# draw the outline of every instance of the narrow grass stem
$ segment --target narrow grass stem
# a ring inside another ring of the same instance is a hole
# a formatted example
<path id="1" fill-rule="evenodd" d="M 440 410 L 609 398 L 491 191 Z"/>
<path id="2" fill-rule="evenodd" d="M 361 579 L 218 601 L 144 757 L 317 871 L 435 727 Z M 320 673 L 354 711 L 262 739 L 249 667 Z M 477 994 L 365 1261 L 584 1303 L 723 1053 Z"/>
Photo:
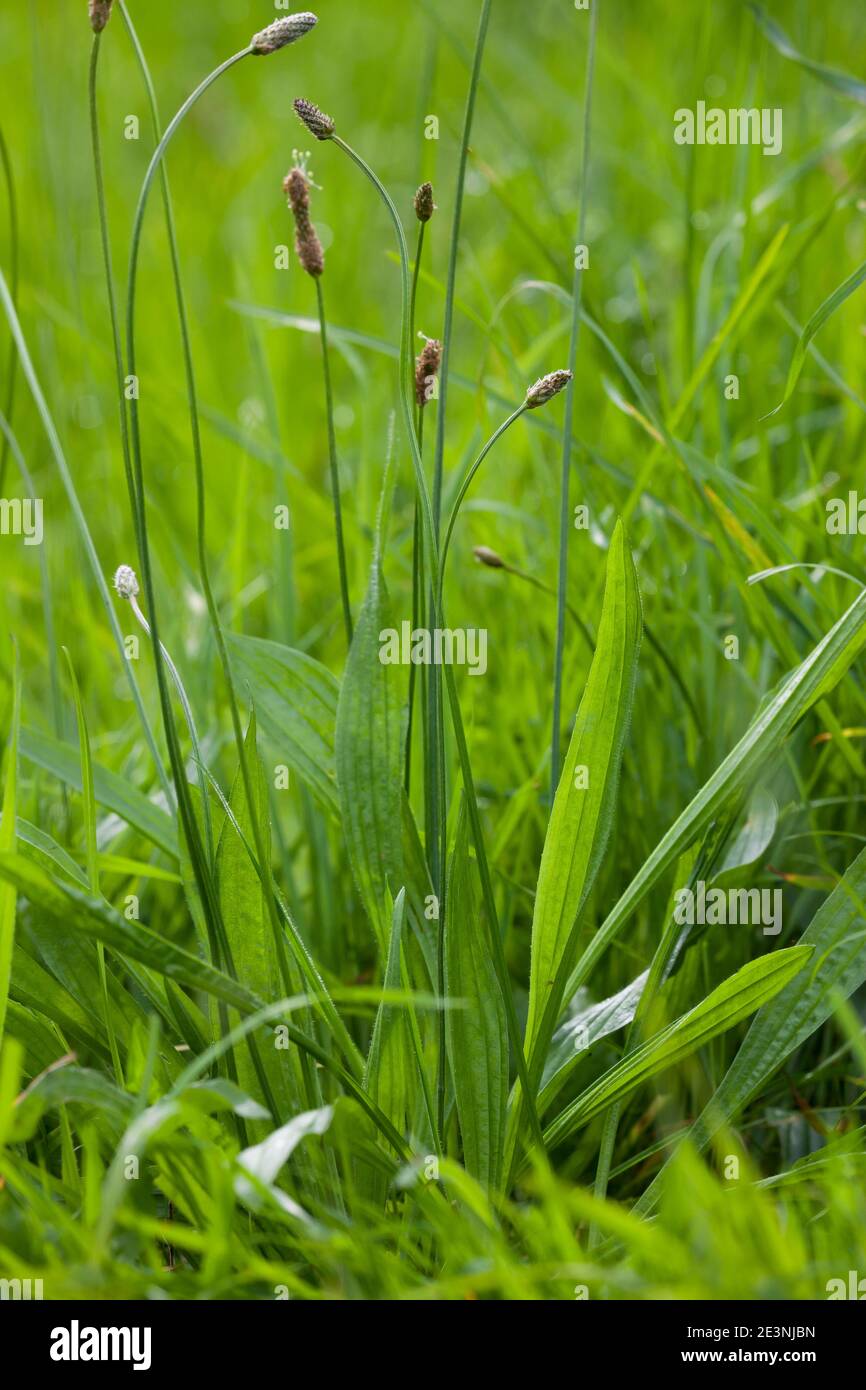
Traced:
<path id="1" fill-rule="evenodd" d="M 323 363 L 329 455 L 329 462 L 342 609 L 348 645 L 351 645 L 353 632 L 343 528 L 339 475 L 333 409 L 333 400 L 323 291 L 321 277 L 317 274 L 314 278 L 316 286 L 319 324 Z"/>
<path id="2" fill-rule="evenodd" d="M 96 584 L 99 592 L 154 763 L 169 802 L 173 805 L 174 797 L 132 667 L 126 656 L 123 637 L 102 567 L 69 468 L 54 421 L 41 388 L 5 277 L 0 269 L 0 298 L 15 342 L 23 376 L 26 380 L 38 412 Z"/>
<path id="3" fill-rule="evenodd" d="M 466 169 L 475 107 L 492 0 L 482 0 L 464 117 L 454 201 L 445 294 L 439 400 L 433 474 L 433 516 L 438 535 L 444 468 L 444 446 L 449 378 L 449 368 L 457 268 Z"/>
<path id="4" fill-rule="evenodd" d="M 9 234 L 9 256 L 11 295 L 13 303 L 17 304 L 19 276 L 19 237 L 16 192 L 11 160 L 3 132 L 0 128 L 0 161 L 2 165 L 7 195 Z M 13 336 L 10 342 L 6 391 L 3 409 L 4 418 L 12 425 L 18 362 L 17 346 Z M 8 437 L 4 434 L 0 456 L 0 496 L 5 495 L 5 483 L 10 443 Z"/>
<path id="5" fill-rule="evenodd" d="M 449 701 L 481 881 L 493 961 L 505 1006 L 509 1035 L 521 1084 L 524 1089 L 531 1128 L 539 1148 L 543 1150 L 543 1140 L 533 1094 L 530 1090 L 527 1068 L 498 920 L 469 756 L 453 672 L 447 664 L 444 669 Z M 409 318 L 410 284 L 405 236 L 401 221 L 390 195 L 369 165 L 340 136 L 332 135 L 332 142 L 342 149 L 373 184 L 389 211 L 397 236 L 401 267 L 402 307 L 399 381 L 402 412 L 411 447 L 425 540 L 429 550 L 430 573 L 438 581 L 432 586 L 434 622 L 444 621 L 438 602 L 439 549 L 412 411 L 409 389 Z M 434 882 L 439 900 L 440 921 L 445 921 L 444 875 Z M 432 667 L 431 698 L 438 685 L 438 667 Z M 442 744 L 440 723 L 437 742 Z M 441 805 L 444 810 L 444 788 Z"/>
<path id="6" fill-rule="evenodd" d="M 568 544 L 570 532 L 569 491 L 575 382 L 574 375 L 567 385 L 563 425 L 560 491 L 560 513 L 556 635 L 554 666 L 550 793 L 552 801 L 559 780 L 561 723 L 562 677 L 564 655 L 566 600 L 568 581 Z M 590 138 L 590 118 L 597 19 L 600 0 L 596 0 L 591 9 L 586 67 L 577 243 L 580 247 L 584 243 Z M 574 373 L 576 365 L 582 309 L 583 270 L 579 263 L 580 257 L 575 250 L 572 298 L 572 315 L 568 367 Z"/>

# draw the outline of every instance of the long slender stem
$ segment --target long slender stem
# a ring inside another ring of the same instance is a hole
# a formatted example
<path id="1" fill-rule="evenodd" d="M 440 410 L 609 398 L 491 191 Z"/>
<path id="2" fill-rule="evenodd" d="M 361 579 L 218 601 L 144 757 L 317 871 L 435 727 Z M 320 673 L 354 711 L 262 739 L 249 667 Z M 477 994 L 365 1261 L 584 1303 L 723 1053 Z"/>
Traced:
<path id="1" fill-rule="evenodd" d="M 412 589 L 413 599 L 412 618 L 413 630 L 419 624 L 421 610 L 420 606 L 423 583 L 423 547 L 420 528 L 419 505 L 416 497 L 414 514 L 412 556 Z M 414 344 L 417 294 L 426 223 L 420 220 L 410 295 L 409 318 L 410 343 Z M 411 788 L 411 748 L 416 678 L 416 666 L 412 664 L 409 673 L 408 711 L 405 752 L 405 764 L 404 783 L 407 796 Z M 417 409 L 417 424 L 419 448 L 423 455 L 423 406 L 419 403 Z"/>
<path id="2" fill-rule="evenodd" d="M 445 679 L 475 848 L 491 944 L 491 952 L 506 1011 L 508 1029 L 535 1142 L 543 1149 L 543 1140 L 533 1093 L 530 1088 L 525 1055 L 506 963 L 468 752 L 453 672 L 445 665 Z M 409 390 L 409 277 L 407 248 L 402 224 L 390 195 L 369 165 L 338 135 L 330 138 L 362 170 L 382 199 L 394 224 L 400 255 L 402 299 L 399 389 L 402 412 L 410 443 L 425 540 L 430 552 L 430 573 L 438 579 L 440 571 L 437 537 L 412 412 Z M 437 597 L 438 583 L 433 586 L 433 616 L 438 625 L 444 625 L 444 617 Z M 440 920 L 444 920 L 444 889 L 439 887 Z M 437 677 L 440 668 L 433 666 L 430 671 Z M 438 687 L 438 680 L 432 679 L 431 690 Z"/>
<path id="3" fill-rule="evenodd" d="M 433 484 L 433 513 L 438 534 L 443 478 L 444 442 L 449 380 L 449 369 L 457 264 L 462 216 L 465 176 L 477 93 L 492 0 L 483 0 L 480 14 L 464 118 L 454 202 L 447 274 L 442 339 L 442 352 Z"/>
<path id="4" fill-rule="evenodd" d="M 314 277 L 316 286 L 325 391 L 329 455 L 329 464 L 339 573 L 340 591 L 347 642 L 351 645 L 353 633 L 343 529 L 339 474 L 333 412 L 333 401 L 323 292 L 321 279 L 318 275 Z"/>
<path id="5" fill-rule="evenodd" d="M 568 574 L 568 545 L 570 530 L 569 492 L 575 379 L 573 375 L 567 385 L 563 425 L 560 494 L 560 517 L 556 637 L 554 669 L 551 753 L 551 802 L 559 780 L 560 756 L 562 677 L 564 653 L 566 601 Z M 580 182 L 577 245 L 582 246 L 584 241 L 590 136 L 590 118 L 597 19 L 600 0 L 595 0 L 591 8 L 584 95 L 582 160 Z M 574 374 L 576 362 L 581 320 L 583 276 L 579 253 L 575 249 L 572 297 L 572 316 L 568 367 Z"/>
<path id="6" fill-rule="evenodd" d="M 162 170 L 164 198 L 187 389 L 195 471 L 197 551 L 202 588 L 228 693 L 232 726 L 257 854 L 263 865 L 269 865 L 269 857 L 261 825 L 247 757 L 227 648 L 208 570 L 205 534 L 205 487 L 195 379 L 188 319 L 181 280 L 178 251 L 165 174 Z M 130 400 L 130 435 L 140 521 L 142 575 L 150 616 L 155 664 L 163 714 L 178 794 L 179 807 L 192 858 L 194 873 L 209 925 L 230 971 L 234 965 L 212 876 L 201 866 L 198 829 L 183 772 L 173 720 L 158 628 L 146 527 L 142 464 L 137 398 Z M 253 52 L 250 45 L 225 60 L 206 77 L 180 107 L 159 140 L 142 183 L 132 231 L 127 306 L 127 360 L 129 373 L 135 376 L 135 294 L 142 227 L 149 191 L 169 144 L 188 111 L 221 75 Z M 265 895 L 280 974 L 288 990 L 293 985 L 282 927 L 272 893 Z M 144 60 L 124 5 L 121 9 L 145 71 L 155 122 L 158 126 L 155 100 Z M 249 1040 L 250 1054 L 266 1097 L 270 1090 L 254 1039 Z M 315 1076 L 305 1068 L 308 1101 L 313 1105 L 320 1099 Z"/>
<path id="7" fill-rule="evenodd" d="M 19 236 L 16 193 L 11 161 L 5 138 L 0 129 L 0 160 L 2 164 L 7 193 L 9 232 L 9 257 L 11 292 L 13 303 L 17 304 L 19 275 Z M 7 385 L 3 413 L 10 426 L 12 422 L 18 362 L 17 346 L 13 337 L 11 341 L 7 374 Z M 0 496 L 4 495 L 6 474 L 10 444 L 9 439 L 4 435 L 0 457 Z"/>
<path id="8" fill-rule="evenodd" d="M 466 170 L 476 98 L 492 1 L 482 0 L 465 111 L 453 208 L 442 337 L 442 353 L 436 437 L 433 470 L 433 521 L 438 542 L 444 469 L 444 447 L 449 381 L 450 356 L 457 268 Z M 431 748 L 438 751 L 438 770 L 432 784 L 428 808 L 428 837 L 431 868 L 440 898 L 444 900 L 445 885 L 446 823 L 444 758 L 444 717 L 441 680 L 431 681 L 427 715 L 429 728 L 428 738 Z"/>
<path id="9" fill-rule="evenodd" d="M 81 506 L 55 424 L 40 385 L 5 277 L 0 269 L 0 298 L 15 341 L 23 377 L 27 382 L 39 415 L 73 515 L 95 581 L 100 594 L 149 748 L 167 796 L 173 802 L 172 792 L 131 664 L 126 658 L 123 635 L 116 617 L 115 608 L 84 512 Z"/>

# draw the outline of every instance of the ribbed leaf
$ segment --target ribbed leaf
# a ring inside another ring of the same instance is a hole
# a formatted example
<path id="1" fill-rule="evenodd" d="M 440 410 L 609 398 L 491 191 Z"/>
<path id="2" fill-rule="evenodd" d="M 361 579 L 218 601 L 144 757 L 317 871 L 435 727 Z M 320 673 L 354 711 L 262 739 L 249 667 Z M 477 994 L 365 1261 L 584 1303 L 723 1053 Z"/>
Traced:
<path id="1" fill-rule="evenodd" d="M 382 959 L 387 956 L 389 927 L 388 899 L 402 884 L 402 814 L 403 690 L 402 667 L 380 661 L 380 632 L 389 626 L 386 592 L 377 545 L 366 597 L 356 625 L 339 697 L 336 726 L 336 765 L 344 836 L 357 888 L 377 939 Z"/>
<path id="2" fill-rule="evenodd" d="M 52 879 L 38 866 L 19 855 L 0 852 L 0 879 L 12 884 L 36 906 L 67 928 L 71 925 L 93 939 L 101 941 L 121 955 L 142 963 L 157 973 L 206 992 L 245 1012 L 252 1012 L 261 1007 L 264 1002 L 244 986 L 214 967 L 163 937 L 135 922 L 127 920 L 106 902 L 93 899 L 71 885 Z"/>
<path id="3" fill-rule="evenodd" d="M 171 818 L 166 812 L 140 792 L 123 777 L 95 763 L 93 769 L 94 791 L 97 802 L 117 815 L 129 825 L 139 830 L 146 838 L 172 856 L 177 857 L 177 838 Z M 20 750 L 22 757 L 38 765 L 78 791 L 82 791 L 81 764 L 78 749 L 47 734 L 25 726 L 21 729 Z"/>
<path id="4" fill-rule="evenodd" d="M 613 819 L 622 750 L 631 710 L 641 633 L 641 608 L 635 569 L 622 525 L 618 522 L 609 548 L 604 599 L 593 661 L 580 704 L 557 791 L 542 853 L 532 926 L 530 987 L 525 1049 L 529 1057 L 537 1043 L 545 1053 L 562 1000 L 562 986 L 555 981 L 571 968 L 580 912 L 598 871 Z M 553 1016 L 542 1022 L 554 997 Z"/>
<path id="5" fill-rule="evenodd" d="M 811 947 L 799 946 L 773 952 L 748 963 L 714 990 L 701 1003 L 626 1056 L 565 1109 L 545 1131 L 545 1142 L 556 1145 L 610 1105 L 626 1096 L 650 1077 L 682 1061 L 707 1042 L 723 1033 L 778 994 L 803 968 L 812 953 Z"/>
<path id="6" fill-rule="evenodd" d="M 446 899 L 445 945 L 445 981 L 447 998 L 466 1006 L 449 1009 L 446 1016 L 448 1050 L 462 1140 L 464 1164 L 468 1172 L 487 1188 L 496 1189 L 500 1183 L 504 1147 L 509 1058 L 505 1005 L 490 955 L 487 935 L 476 900 L 469 854 L 466 811 L 462 807 L 450 863 Z"/>
<path id="7" fill-rule="evenodd" d="M 378 1009 L 371 1040 L 364 1078 L 364 1087 L 399 1132 L 403 1132 L 407 1113 L 411 1113 L 413 1084 L 412 1053 L 406 1008 L 383 1000 Z M 406 901 L 405 890 L 401 889 L 394 903 L 384 983 L 385 990 L 401 991 L 402 973 L 401 961 Z"/>
<path id="8" fill-rule="evenodd" d="M 761 708 L 746 733 L 664 835 L 598 930 L 569 979 L 566 997 L 572 997 L 591 972 L 593 966 L 655 884 L 681 854 L 756 775 L 811 706 L 831 692 L 866 643 L 866 591 L 860 595 L 805 660 L 783 679 Z"/>
<path id="9" fill-rule="evenodd" d="M 233 670 L 240 690 L 249 693 L 261 724 L 284 762 L 311 790 L 324 808 L 335 814 L 338 809 L 334 755 L 334 730 L 337 708 L 338 682 L 326 668 L 306 654 L 275 642 L 226 632 Z"/>
<path id="10" fill-rule="evenodd" d="M 847 998 L 866 981 L 866 849 L 854 861 L 840 882 L 819 908 L 800 940 L 800 948 L 811 947 L 813 955 L 810 967 L 792 980 L 786 989 L 758 1012 L 733 1062 L 708 1105 L 686 1136 L 697 1148 L 704 1148 L 719 1128 L 733 1120 L 787 1058 L 819 1028 L 833 1012 L 838 997 Z M 641 1209 L 648 1210 L 653 1206 L 657 1189 L 654 1182 L 640 1201 Z"/>

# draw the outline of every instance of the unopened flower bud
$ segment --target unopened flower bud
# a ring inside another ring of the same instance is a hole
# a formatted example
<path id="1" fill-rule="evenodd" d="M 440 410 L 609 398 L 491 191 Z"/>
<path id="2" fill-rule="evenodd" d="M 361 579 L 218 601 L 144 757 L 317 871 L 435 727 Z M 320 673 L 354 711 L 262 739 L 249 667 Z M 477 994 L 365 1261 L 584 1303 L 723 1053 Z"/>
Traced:
<path id="1" fill-rule="evenodd" d="M 318 23 L 317 16 L 309 12 L 301 12 L 276 20 L 263 30 L 254 35 L 250 42 L 250 47 L 253 54 L 260 56 L 270 54 L 295 41 L 311 30 Z"/>
<path id="2" fill-rule="evenodd" d="M 433 198 L 433 188 L 431 182 L 425 182 L 419 186 L 414 197 L 414 208 L 417 219 L 423 223 L 430 220 L 435 209 Z"/>
<path id="3" fill-rule="evenodd" d="M 134 571 L 129 565 L 120 565 L 117 569 L 114 576 L 114 586 L 119 596 L 128 600 L 136 597 L 139 592 L 139 585 Z"/>
<path id="4" fill-rule="evenodd" d="M 561 369 L 550 373 L 537 380 L 528 390 L 526 396 L 526 404 L 528 408 L 536 408 L 546 403 L 565 388 L 568 383 L 572 378 L 573 374 L 570 370 Z"/>

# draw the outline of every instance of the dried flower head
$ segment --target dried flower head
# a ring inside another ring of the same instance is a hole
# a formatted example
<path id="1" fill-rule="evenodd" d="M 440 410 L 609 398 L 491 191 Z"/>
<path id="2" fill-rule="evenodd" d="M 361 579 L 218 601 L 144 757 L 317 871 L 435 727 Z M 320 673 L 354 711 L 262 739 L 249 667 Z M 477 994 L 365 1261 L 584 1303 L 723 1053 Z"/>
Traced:
<path id="1" fill-rule="evenodd" d="M 139 594 L 139 585 L 134 571 L 129 565 L 120 565 L 117 569 L 114 576 L 114 586 L 119 596 L 125 599 L 133 599 Z"/>
<path id="2" fill-rule="evenodd" d="M 501 557 L 494 551 L 488 547 L 483 545 L 474 547 L 473 553 L 476 559 L 481 563 L 492 568 L 506 568 L 505 563 Z"/>
<path id="3" fill-rule="evenodd" d="M 319 140 L 326 140 L 331 138 L 335 131 L 335 124 L 332 118 L 312 103 L 298 97 L 293 103 L 294 108 L 299 118 L 311 133 Z"/>
<path id="4" fill-rule="evenodd" d="M 441 360 L 441 343 L 435 339 L 427 339 L 423 348 L 416 360 L 415 382 L 416 388 L 416 401 L 422 409 L 433 396 L 433 383 L 438 372 Z"/>
<path id="5" fill-rule="evenodd" d="M 301 265 L 306 272 L 314 277 L 320 276 L 324 269 L 324 257 L 321 243 L 309 218 L 309 187 L 308 180 L 302 169 L 296 166 L 290 170 L 283 182 L 283 188 L 295 221 L 296 231 L 295 248 Z"/>
<path id="6" fill-rule="evenodd" d="M 112 8 L 113 0 L 88 0 L 89 16 L 91 27 L 94 33 L 100 33 L 106 26 L 109 20 Z"/>
<path id="7" fill-rule="evenodd" d="M 528 408 L 536 408 L 546 403 L 562 390 L 572 378 L 573 374 L 570 370 L 561 369 L 547 374 L 535 382 L 528 390 L 526 396 L 526 404 Z"/>
<path id="8" fill-rule="evenodd" d="M 430 220 L 435 210 L 435 205 L 433 199 L 433 188 L 431 182 L 424 182 L 419 186 L 414 197 L 414 208 L 417 219 L 423 223 Z"/>
<path id="9" fill-rule="evenodd" d="M 276 20 L 263 30 L 255 34 L 250 42 L 251 52 L 256 55 L 268 55 L 295 41 L 311 30 L 318 23 L 317 16 L 309 12 L 301 12 Z"/>

